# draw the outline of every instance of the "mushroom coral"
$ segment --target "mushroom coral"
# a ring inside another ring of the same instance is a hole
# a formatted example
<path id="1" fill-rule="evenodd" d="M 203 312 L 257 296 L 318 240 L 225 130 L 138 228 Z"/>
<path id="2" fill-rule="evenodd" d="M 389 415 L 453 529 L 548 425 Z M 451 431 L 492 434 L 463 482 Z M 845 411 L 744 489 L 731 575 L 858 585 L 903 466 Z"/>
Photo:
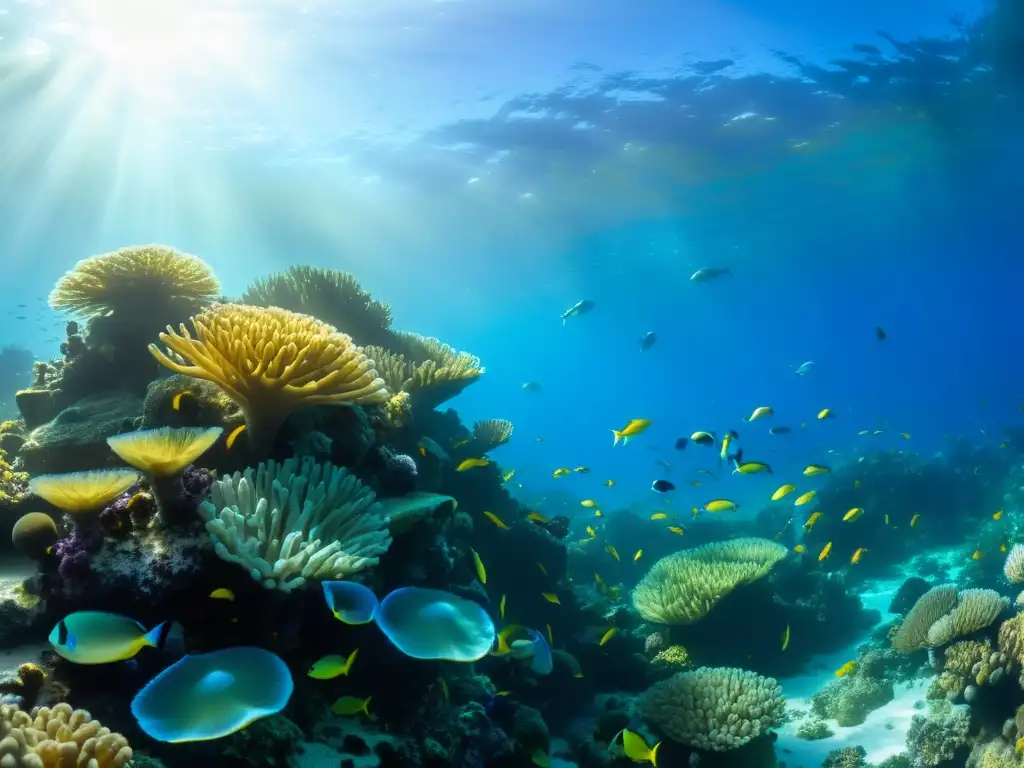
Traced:
<path id="1" fill-rule="evenodd" d="M 31 479 L 29 483 L 30 490 L 36 495 L 63 511 L 74 514 L 95 512 L 138 482 L 139 476 L 138 471 L 125 469 L 112 469 L 60 474 L 41 475 Z"/>
<path id="2" fill-rule="evenodd" d="M 172 308 L 183 317 L 216 298 L 220 292 L 220 285 L 211 268 L 201 258 L 161 245 L 146 245 L 122 248 L 113 252 L 83 259 L 61 278 L 49 296 L 49 304 L 54 309 L 90 316 L 121 312 L 142 317 L 152 316 L 155 311 L 162 316 L 161 308 Z"/>
<path id="3" fill-rule="evenodd" d="M 221 387 L 242 409 L 251 446 L 258 451 L 268 451 L 281 425 L 296 407 L 331 404 L 379 404 L 388 400 L 385 382 L 377 376 L 372 363 L 352 342 L 351 338 L 317 319 L 278 308 L 225 304 L 215 306 L 190 319 L 196 334 L 195 339 L 182 324 L 176 332 L 170 327 L 159 337 L 171 352 L 166 354 L 151 343 L 149 350 L 159 362 L 178 373 L 210 381 Z"/>

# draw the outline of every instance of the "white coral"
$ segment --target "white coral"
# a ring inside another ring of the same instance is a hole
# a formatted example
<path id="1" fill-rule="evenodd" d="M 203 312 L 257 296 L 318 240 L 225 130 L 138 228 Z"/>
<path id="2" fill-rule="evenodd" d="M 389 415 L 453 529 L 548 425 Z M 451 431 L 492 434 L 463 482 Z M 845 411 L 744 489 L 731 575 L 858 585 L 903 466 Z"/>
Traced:
<path id="1" fill-rule="evenodd" d="M 1004 565 L 1004 573 L 1008 581 L 1012 584 L 1017 584 L 1024 583 L 1024 545 L 1018 543 L 1013 546 L 1007 554 Z"/>
<path id="2" fill-rule="evenodd" d="M 279 464 L 268 460 L 255 470 L 251 468 L 213 483 L 210 498 L 200 506 L 199 511 L 214 542 L 217 555 L 244 568 L 266 588 L 288 592 L 303 585 L 308 580 L 341 579 L 376 564 L 391 544 L 387 517 L 376 502 L 374 492 L 344 469 L 328 464 L 319 464 L 307 457 L 299 468 L 294 458 Z"/>

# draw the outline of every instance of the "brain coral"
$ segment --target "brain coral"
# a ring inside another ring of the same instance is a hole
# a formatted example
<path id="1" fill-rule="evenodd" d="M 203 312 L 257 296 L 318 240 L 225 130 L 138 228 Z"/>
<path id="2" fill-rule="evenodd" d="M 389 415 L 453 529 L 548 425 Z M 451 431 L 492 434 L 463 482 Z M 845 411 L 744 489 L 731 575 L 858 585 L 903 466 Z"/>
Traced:
<path id="1" fill-rule="evenodd" d="M 740 538 L 727 541 L 714 542 L 672 554 L 656 562 L 632 592 L 633 605 L 645 620 L 666 624 L 686 624 L 696 622 L 704 616 L 723 598 L 738 586 L 756 581 L 769 573 L 772 567 L 787 555 L 786 547 L 770 540 L 754 538 Z"/>
<path id="2" fill-rule="evenodd" d="M 893 648 L 899 652 L 908 653 L 925 648 L 929 646 L 928 633 L 932 625 L 955 607 L 957 600 L 957 590 L 955 585 L 948 584 L 934 587 L 922 595 L 910 610 L 893 636 L 891 642 Z"/>
<path id="3" fill-rule="evenodd" d="M 131 763 L 133 753 L 124 737 L 104 727 L 84 710 L 73 710 L 67 703 L 59 703 L 52 708 L 38 707 L 29 714 L 12 705 L 0 705 L 0 766 L 7 768 L 63 768 L 67 766 L 81 766 L 89 768 L 120 768 Z"/>
<path id="4" fill-rule="evenodd" d="M 785 711 L 785 704 L 778 681 L 742 669 L 702 667 L 692 671 L 680 672 L 650 687 L 639 700 L 638 707 L 642 717 L 674 740 L 692 747 L 715 751 L 727 751 L 741 746 L 782 721 Z"/>

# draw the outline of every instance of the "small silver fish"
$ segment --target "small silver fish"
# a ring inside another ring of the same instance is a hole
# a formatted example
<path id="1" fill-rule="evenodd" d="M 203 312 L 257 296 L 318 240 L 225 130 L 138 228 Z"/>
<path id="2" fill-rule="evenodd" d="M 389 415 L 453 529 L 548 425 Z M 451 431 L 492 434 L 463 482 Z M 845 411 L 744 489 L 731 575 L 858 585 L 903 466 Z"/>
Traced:
<path id="1" fill-rule="evenodd" d="M 564 325 L 567 319 L 583 315 L 591 311 L 595 306 L 595 302 L 585 299 L 578 302 L 564 312 L 561 316 Z"/>
<path id="2" fill-rule="evenodd" d="M 799 376 L 804 376 L 811 372 L 814 368 L 816 364 L 812 361 L 807 361 L 798 366 L 794 373 Z"/>
<path id="3" fill-rule="evenodd" d="M 699 283 L 712 281 L 722 276 L 732 276 L 730 268 L 726 267 L 719 268 L 715 267 L 704 267 L 699 269 L 690 276 L 690 281 Z"/>

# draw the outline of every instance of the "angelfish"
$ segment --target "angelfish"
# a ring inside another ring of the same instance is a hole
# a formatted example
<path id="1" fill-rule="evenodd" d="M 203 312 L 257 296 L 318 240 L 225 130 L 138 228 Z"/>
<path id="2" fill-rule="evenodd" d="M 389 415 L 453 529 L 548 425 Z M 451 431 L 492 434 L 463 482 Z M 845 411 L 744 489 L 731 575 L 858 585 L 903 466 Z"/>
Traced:
<path id="1" fill-rule="evenodd" d="M 564 312 L 561 316 L 564 325 L 567 319 L 583 315 L 591 311 L 595 306 L 595 302 L 586 299 L 579 301 Z"/>

